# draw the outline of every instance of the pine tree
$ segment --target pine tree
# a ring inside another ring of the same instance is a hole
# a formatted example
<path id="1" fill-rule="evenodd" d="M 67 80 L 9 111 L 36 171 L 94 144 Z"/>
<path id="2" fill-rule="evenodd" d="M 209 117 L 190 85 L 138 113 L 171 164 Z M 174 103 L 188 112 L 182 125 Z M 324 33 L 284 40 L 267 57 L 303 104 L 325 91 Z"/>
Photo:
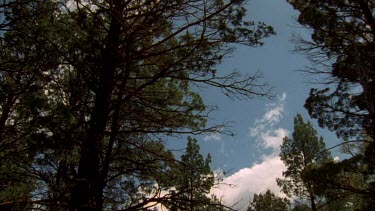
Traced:
<path id="1" fill-rule="evenodd" d="M 210 191 L 215 183 L 215 177 L 210 167 L 211 159 L 210 154 L 207 155 L 206 160 L 200 153 L 200 149 L 196 139 L 189 137 L 185 153 L 181 156 L 181 160 L 178 166 L 174 170 L 175 178 L 172 183 L 176 190 L 177 194 L 174 201 L 172 201 L 171 210 L 187 210 L 191 211 L 206 210 L 215 208 L 219 210 L 225 206 L 212 200 L 209 196 Z"/>
<path id="2" fill-rule="evenodd" d="M 276 196 L 276 195 L 269 190 L 267 190 L 266 193 L 262 194 L 263 193 L 258 194 L 254 194 L 253 199 L 248 208 L 247 211 L 289 211 L 290 209 L 290 202 L 288 199 Z"/>
<path id="3" fill-rule="evenodd" d="M 172 1 L 147 0 L 142 1 L 109 0 L 99 1 L 93 0 L 85 1 L 47 0 L 27 1 L 10 0 L 1 2 L 0 11 L 4 16 L 1 27 L 1 74 L 0 93 L 2 113 L 0 119 L 0 157 L 11 156 L 26 178 L 31 178 L 37 185 L 32 193 L 37 195 L 32 202 L 47 209 L 96 210 L 111 207 L 128 210 L 142 209 L 152 203 L 160 203 L 169 199 L 158 193 L 170 187 L 157 185 L 160 177 L 174 161 L 170 152 L 164 148 L 163 142 L 167 135 L 171 137 L 177 134 L 193 134 L 218 131 L 224 125 L 206 126 L 208 112 L 200 95 L 190 88 L 196 85 L 207 85 L 219 88 L 226 94 L 235 98 L 250 98 L 257 95 L 262 96 L 267 94 L 255 84 L 259 75 L 241 76 L 235 71 L 226 75 L 216 69 L 221 60 L 232 52 L 235 44 L 254 46 L 262 45 L 261 39 L 273 34 L 272 28 L 264 24 L 243 20 L 246 12 L 243 6 L 244 1 L 217 0 L 199 1 L 192 0 Z"/>
<path id="4" fill-rule="evenodd" d="M 308 55 L 314 65 L 306 71 L 308 72 L 318 74 L 327 79 L 323 88 L 316 88 L 312 89 L 305 105 L 311 117 L 316 118 L 321 127 L 326 127 L 335 132 L 341 138 L 346 141 L 341 144 L 360 143 L 366 147 L 363 153 L 357 154 L 343 163 L 332 164 L 330 169 L 336 169 L 337 175 L 331 174 L 331 181 L 335 181 L 335 178 L 340 178 L 340 174 L 351 174 L 352 169 L 356 169 L 357 173 L 362 174 L 365 186 L 352 186 L 347 183 L 341 185 L 336 182 L 336 187 L 331 188 L 343 190 L 347 195 L 360 193 L 365 198 L 374 198 L 375 194 L 374 190 L 375 184 L 372 179 L 375 174 L 374 158 L 375 146 L 374 142 L 375 128 L 375 87 L 373 82 L 375 77 L 374 66 L 374 56 L 375 22 L 374 13 L 375 3 L 371 0 L 346 1 L 338 0 L 319 0 L 315 1 L 305 0 L 291 0 L 287 1 L 299 12 L 298 22 L 303 26 L 312 30 L 311 40 L 297 38 L 297 51 Z"/>
<path id="5" fill-rule="evenodd" d="M 316 131 L 310 122 L 305 123 L 301 115 L 299 113 L 294 120 L 294 131 L 291 138 L 285 137 L 281 146 L 280 157 L 288 169 L 282 172 L 284 179 L 277 178 L 277 183 L 282 189 L 282 191 L 290 197 L 295 196 L 308 201 L 312 210 L 317 210 L 318 197 L 314 191 L 313 183 L 309 180 L 306 180 L 303 176 L 304 172 L 315 165 L 321 165 L 332 160 L 329 152 L 326 150 L 324 141 L 322 137 L 319 138 Z"/>

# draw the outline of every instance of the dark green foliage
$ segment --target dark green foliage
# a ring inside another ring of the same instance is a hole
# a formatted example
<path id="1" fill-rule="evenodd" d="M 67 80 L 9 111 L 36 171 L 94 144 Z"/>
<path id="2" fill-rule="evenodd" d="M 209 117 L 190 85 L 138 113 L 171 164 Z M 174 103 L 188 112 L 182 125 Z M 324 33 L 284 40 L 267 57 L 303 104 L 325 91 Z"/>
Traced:
<path id="1" fill-rule="evenodd" d="M 282 173 L 285 179 L 278 178 L 277 181 L 278 185 L 282 188 L 282 191 L 290 197 L 295 196 L 307 201 L 310 203 L 311 209 L 316 210 L 319 197 L 315 192 L 312 182 L 307 178 L 303 177 L 304 173 L 315 166 L 319 166 L 332 160 L 329 151 L 326 150 L 324 141 L 322 137 L 319 138 L 316 131 L 310 122 L 305 123 L 301 115 L 299 113 L 294 120 L 294 131 L 291 138 L 285 137 L 281 146 L 280 157 L 288 169 Z"/>
<path id="2" fill-rule="evenodd" d="M 293 211 L 311 211 L 311 209 L 308 205 L 304 204 L 298 204 L 294 206 L 292 210 Z"/>
<path id="3" fill-rule="evenodd" d="M 213 173 L 210 168 L 211 158 L 209 154 L 205 160 L 199 151 L 199 146 L 197 140 L 189 137 L 185 153 L 181 157 L 181 162 L 180 164 L 184 167 L 178 172 L 179 177 L 175 180 L 177 181 L 176 188 L 178 190 L 184 190 L 188 192 L 187 197 L 193 200 L 195 198 L 206 198 L 205 194 L 209 193 L 211 188 L 214 184 L 214 177 Z"/>
<path id="4" fill-rule="evenodd" d="M 372 133 L 372 127 L 374 108 L 374 87 L 371 81 L 374 76 L 374 65 L 373 61 L 374 51 L 373 42 L 371 41 L 374 37 L 374 18 L 372 12 L 375 6 L 373 1 L 366 0 L 352 1 L 345 1 L 335 0 L 331 1 L 321 0 L 317 1 L 297 0 L 289 1 L 295 8 L 301 12 L 298 20 L 300 24 L 309 28 L 313 29 L 312 42 L 300 40 L 301 44 L 298 49 L 307 53 L 313 61 L 321 65 L 316 65 L 312 72 L 327 74 L 331 78 L 329 81 L 332 86 L 323 90 L 314 89 L 311 91 L 309 99 L 305 102 L 311 116 L 318 119 L 321 126 L 328 127 L 342 137 L 361 136 L 363 132 L 362 128 L 366 129 L 368 134 Z"/>
<path id="5" fill-rule="evenodd" d="M 253 199 L 248 208 L 247 211 L 289 211 L 291 206 L 290 201 L 286 198 L 279 197 L 277 196 L 269 190 L 267 190 L 266 193 L 262 194 L 254 194 L 254 195 Z"/>
<path id="6" fill-rule="evenodd" d="M 200 95 L 190 88 L 196 85 L 208 85 L 220 88 L 223 92 L 231 97 L 244 98 L 267 94 L 254 83 L 258 75 L 241 77 L 236 71 L 227 75 L 216 69 L 222 58 L 230 54 L 237 43 L 256 47 L 262 44 L 261 39 L 274 33 L 271 27 L 242 20 L 246 14 L 241 1 L 193 0 L 171 1 L 129 1 L 121 0 L 87 1 L 45 0 L 29 1 L 11 0 L 0 3 L 0 12 L 3 16 L 1 28 L 0 81 L 0 168 L 4 169 L 8 160 L 15 161 L 9 176 L 2 178 L 2 184 L 13 180 L 20 171 L 23 184 L 30 184 L 21 195 L 26 195 L 33 189 L 33 203 L 51 210 L 63 209 L 80 210 L 120 209 L 129 210 L 147 209 L 152 204 L 159 204 L 172 199 L 172 195 L 161 196 L 161 192 L 171 189 L 169 170 L 176 164 L 172 154 L 164 148 L 164 139 L 174 137 L 178 134 L 193 134 L 218 131 L 223 125 L 206 127 L 208 111 Z M 5 200 L 17 200 L 3 196 Z"/>
<path id="7" fill-rule="evenodd" d="M 301 12 L 298 18 L 298 22 L 305 27 L 312 29 L 313 34 L 310 40 L 299 39 L 297 50 L 308 55 L 314 65 L 308 72 L 322 74 L 328 78 L 326 88 L 318 89 L 312 89 L 305 105 L 311 117 L 316 118 L 322 127 L 326 127 L 335 132 L 340 137 L 351 142 L 363 142 L 364 149 L 360 155 L 354 153 L 352 158 L 346 160 L 341 163 L 332 163 L 324 170 L 337 169 L 336 173 L 329 173 L 330 180 L 335 182 L 327 186 L 342 191 L 344 195 L 356 194 L 360 192 L 363 198 L 374 198 L 373 179 L 375 174 L 374 167 L 375 160 L 374 156 L 375 114 L 375 87 L 373 82 L 375 78 L 375 50 L 374 46 L 375 30 L 375 20 L 374 16 L 375 2 L 371 0 L 346 1 L 336 0 L 319 0 L 315 1 L 305 0 L 291 0 L 288 2 Z M 363 185 L 356 186 L 339 179 L 341 175 L 359 177 Z M 317 174 L 324 174 L 323 171 Z"/>
<path id="8" fill-rule="evenodd" d="M 338 162 L 328 162 L 322 165 L 309 168 L 303 175 L 306 180 L 312 181 L 316 194 L 324 196 L 326 200 L 328 210 L 351 210 L 355 208 L 363 210 L 371 210 L 373 202 L 368 191 L 372 189 L 371 185 L 372 177 L 366 178 L 367 167 L 369 166 L 363 164 L 363 154 L 359 153 L 348 159 Z"/>
<path id="9" fill-rule="evenodd" d="M 0 173 L 1 171 L 0 180 L 0 210 L 5 210 L 6 207 L 12 208 L 16 210 L 23 210 L 31 207 L 32 197 L 31 193 L 37 186 L 33 180 L 25 176 L 26 172 L 16 164 L 12 164 L 12 162 L 10 162 L 1 165 Z"/>
<path id="10" fill-rule="evenodd" d="M 216 198 L 209 197 L 210 191 L 215 183 L 215 177 L 210 167 L 211 159 L 209 153 L 205 160 L 199 151 L 199 146 L 196 139 L 189 137 L 185 153 L 181 156 L 181 160 L 175 168 L 172 168 L 173 179 L 171 182 L 172 187 L 176 189 L 172 191 L 175 195 L 170 204 L 164 204 L 171 210 L 187 210 L 191 211 L 220 210 L 224 210 L 226 207 L 220 203 Z"/>

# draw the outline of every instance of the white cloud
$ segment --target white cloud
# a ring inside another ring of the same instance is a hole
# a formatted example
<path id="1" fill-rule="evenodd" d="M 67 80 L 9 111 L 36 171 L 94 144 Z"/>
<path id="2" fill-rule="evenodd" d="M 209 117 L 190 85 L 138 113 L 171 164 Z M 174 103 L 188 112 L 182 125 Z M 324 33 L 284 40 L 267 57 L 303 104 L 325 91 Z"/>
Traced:
<path id="1" fill-rule="evenodd" d="M 268 130 L 264 132 L 260 133 L 260 135 L 261 143 L 264 148 L 272 148 L 273 152 L 278 153 L 280 149 L 280 144 L 281 146 L 284 137 L 288 135 L 288 131 L 287 130 L 282 128 L 279 128 L 275 130 Z"/>
<path id="2" fill-rule="evenodd" d="M 278 155 L 280 151 L 280 146 L 284 137 L 288 135 L 288 131 L 284 128 L 276 127 L 276 124 L 280 122 L 283 116 L 287 95 L 284 93 L 278 97 L 275 103 L 266 104 L 266 110 L 262 118 L 255 120 L 253 127 L 249 127 L 249 135 L 257 140 L 261 148 L 271 149 L 273 151 L 269 154 L 262 155 L 259 162 L 255 163 L 250 167 L 241 169 L 230 176 L 223 179 L 223 184 L 213 189 L 212 192 L 222 199 L 226 205 L 231 206 L 235 204 L 234 209 L 239 210 L 246 210 L 247 207 L 254 193 L 264 193 L 268 188 L 277 195 L 285 197 L 285 195 L 280 192 L 280 189 L 277 185 L 276 178 L 282 178 L 282 171 L 286 170 L 285 166 Z"/>
<path id="3" fill-rule="evenodd" d="M 222 137 L 220 133 L 211 133 L 211 134 L 204 136 L 203 140 L 206 141 L 213 141 L 211 140 L 215 141 L 219 141 L 223 138 Z"/>
<path id="4" fill-rule="evenodd" d="M 276 178 L 282 177 L 282 173 L 285 169 L 285 166 L 278 156 L 269 156 L 264 158 L 262 162 L 254 164 L 249 168 L 244 168 L 240 170 L 232 175 L 223 179 L 223 184 L 213 189 L 212 192 L 213 193 L 223 200 L 224 203 L 229 206 L 235 205 L 233 208 L 236 210 L 246 210 L 247 207 L 254 193 L 264 193 L 268 188 L 277 195 L 283 196 L 280 191 L 280 189 L 277 185 Z"/>
<path id="5" fill-rule="evenodd" d="M 254 126 L 249 128 L 249 134 L 252 136 L 257 136 L 264 130 L 270 128 L 268 127 L 272 127 L 282 119 L 285 108 L 287 94 L 285 93 L 284 93 L 280 96 L 278 96 L 277 101 L 273 103 L 266 104 L 266 109 L 265 113 L 261 119 L 256 119 L 254 123 Z"/>
<path id="6" fill-rule="evenodd" d="M 286 196 L 281 191 L 276 182 L 276 178 L 282 178 L 282 172 L 286 170 L 286 167 L 278 155 L 279 151 L 279 147 L 283 138 L 288 132 L 284 129 L 280 128 L 273 131 L 274 132 L 263 136 L 265 146 L 273 149 L 272 154 L 263 156 L 261 162 L 255 163 L 250 167 L 241 169 L 235 173 L 228 177 L 224 178 L 222 182 L 224 184 L 213 189 L 212 192 L 217 196 L 222 199 L 225 204 L 229 206 L 236 205 L 232 208 L 236 210 L 246 210 L 247 207 L 254 193 L 264 193 L 268 188 L 277 195 L 284 197 Z"/>
<path id="7" fill-rule="evenodd" d="M 281 121 L 285 107 L 287 94 L 285 92 L 280 96 L 278 96 L 277 101 L 274 103 L 267 104 L 265 113 L 261 119 L 255 119 L 254 126 L 249 128 L 249 133 L 251 137 L 255 137 L 259 143 L 263 148 L 271 148 L 274 152 L 278 152 L 280 146 L 284 137 L 288 134 L 288 130 L 281 128 L 275 128 L 275 125 Z"/>

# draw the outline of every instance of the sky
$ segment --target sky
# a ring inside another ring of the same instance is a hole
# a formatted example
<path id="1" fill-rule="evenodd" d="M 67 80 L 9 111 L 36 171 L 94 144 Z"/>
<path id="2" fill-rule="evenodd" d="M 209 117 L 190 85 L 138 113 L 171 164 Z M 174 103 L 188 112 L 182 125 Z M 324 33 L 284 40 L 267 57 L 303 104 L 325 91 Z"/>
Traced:
<path id="1" fill-rule="evenodd" d="M 279 147 L 284 137 L 290 135 L 293 131 L 293 120 L 297 113 L 302 114 L 305 120 L 311 121 L 320 135 L 326 139 L 328 148 L 339 142 L 334 134 L 324 129 L 319 128 L 315 120 L 311 120 L 303 106 L 311 88 L 318 85 L 309 83 L 314 78 L 299 71 L 309 65 L 309 61 L 302 55 L 292 52 L 294 45 L 291 41 L 292 34 L 300 34 L 305 37 L 309 37 L 310 33 L 307 29 L 303 29 L 295 22 L 298 14 L 285 0 L 249 0 L 247 4 L 248 20 L 261 21 L 274 27 L 277 35 L 264 40 L 265 46 L 254 48 L 239 46 L 233 55 L 218 67 L 219 71 L 225 71 L 237 70 L 244 74 L 253 74 L 258 71 L 263 74 L 263 82 L 267 83 L 273 87 L 272 93 L 275 97 L 271 99 L 263 98 L 256 98 L 244 101 L 230 99 L 216 89 L 208 89 L 201 92 L 205 104 L 219 107 L 211 115 L 210 124 L 230 122 L 230 130 L 236 135 L 230 136 L 219 134 L 208 134 L 197 138 L 203 155 L 210 153 L 212 157 L 211 168 L 217 172 L 226 172 L 223 184 L 211 191 L 218 196 L 228 205 L 236 204 L 235 208 L 240 211 L 245 209 L 254 193 L 264 193 L 268 188 L 278 195 L 283 196 L 276 182 L 276 178 L 282 177 L 282 171 L 286 168 L 278 156 L 280 151 Z M 334 156 L 339 153 L 334 151 Z"/>

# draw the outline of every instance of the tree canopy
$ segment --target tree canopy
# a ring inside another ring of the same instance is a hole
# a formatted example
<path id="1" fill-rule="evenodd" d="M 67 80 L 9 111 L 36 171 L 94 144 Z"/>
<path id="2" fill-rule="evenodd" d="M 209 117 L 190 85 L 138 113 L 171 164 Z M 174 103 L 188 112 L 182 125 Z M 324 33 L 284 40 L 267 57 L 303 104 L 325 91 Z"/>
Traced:
<path id="1" fill-rule="evenodd" d="M 305 71 L 326 76 L 325 87 L 312 89 L 305 105 L 311 117 L 317 119 L 320 125 L 336 132 L 337 136 L 344 140 L 340 145 L 347 149 L 355 144 L 361 148 L 358 153 L 352 153 L 350 158 L 337 163 L 330 163 L 315 172 L 315 175 L 324 175 L 325 181 L 319 184 L 333 189 L 339 189 L 347 195 L 354 194 L 359 194 L 365 199 L 374 198 L 374 190 L 375 184 L 373 180 L 375 174 L 374 169 L 375 158 L 374 153 L 375 146 L 374 141 L 375 130 L 374 71 L 374 40 L 375 36 L 374 1 L 370 0 L 360 0 L 356 1 L 350 0 L 319 0 L 315 1 L 305 0 L 288 0 L 291 5 L 300 12 L 298 22 L 303 26 L 312 30 L 311 40 L 297 39 L 297 51 L 307 54 L 314 66 Z M 349 178 L 354 177 L 353 181 L 361 181 L 357 183 L 346 182 L 343 178 Z M 369 204 L 373 204 L 370 199 Z"/>
<path id="2" fill-rule="evenodd" d="M 316 131 L 310 122 L 305 123 L 301 115 L 299 113 L 294 120 L 294 131 L 291 138 L 285 137 L 281 146 L 280 157 L 288 169 L 282 172 L 284 179 L 277 178 L 277 183 L 282 189 L 282 191 L 290 197 L 295 196 L 308 201 L 312 210 L 317 210 L 317 205 L 319 197 L 315 192 L 313 185 L 311 181 L 303 177 L 304 173 L 310 168 L 316 165 L 321 165 L 332 160 L 330 154 L 326 149 L 324 141 L 322 137 L 319 138 Z"/>
<path id="3" fill-rule="evenodd" d="M 185 152 L 181 157 L 179 164 L 172 169 L 173 179 L 171 182 L 175 190 L 179 194 L 175 196 L 171 204 L 165 204 L 171 210 L 180 210 L 182 211 L 187 210 L 191 211 L 220 210 L 227 210 L 227 207 L 213 196 L 210 197 L 210 190 L 218 183 L 210 167 L 211 159 L 210 153 L 207 155 L 206 160 L 200 153 L 200 148 L 196 139 L 189 137 Z"/>
<path id="4" fill-rule="evenodd" d="M 1 51 L 0 104 L 0 149 L 1 169 L 9 169 L 0 179 L 1 184 L 21 179 L 16 183 L 28 197 L 5 198 L 13 204 L 29 204 L 49 209 L 89 210 L 112 209 L 127 210 L 148 209 L 151 203 L 163 203 L 167 200 L 172 200 L 176 193 L 162 196 L 160 192 L 173 188 L 165 176 L 176 161 L 171 152 L 166 149 L 163 143 L 167 137 L 172 138 L 182 134 L 200 134 L 206 132 L 217 132 L 223 125 L 206 125 L 209 111 L 199 94 L 194 91 L 193 87 L 205 85 L 216 87 L 230 97 L 243 99 L 267 95 L 269 90 L 257 82 L 259 74 L 242 76 L 237 72 L 224 73 L 215 67 L 234 50 L 235 45 L 260 46 L 263 38 L 274 34 L 272 27 L 259 23 L 243 20 L 247 11 L 243 7 L 244 1 L 220 0 L 197 1 L 193 0 L 166 1 L 152 0 L 141 1 L 107 0 L 100 1 L 92 0 L 44 0 L 28 1 L 8 0 L 1 2 L 0 11 L 2 17 L 0 27 L 2 31 L 0 38 Z M 5 197 L 8 190 L 2 189 L 0 194 Z M 8 160 L 16 160 L 10 166 Z"/>
<path id="5" fill-rule="evenodd" d="M 373 1 L 368 0 L 350 1 L 342 1 L 338 0 L 330 1 L 322 0 L 316 1 L 294 0 L 289 2 L 301 13 L 298 18 L 298 22 L 302 25 L 312 29 L 313 33 L 310 40 L 297 40 L 299 43 L 297 50 L 308 54 L 312 61 L 316 64 L 314 68 L 309 69 L 310 72 L 324 74 L 329 77 L 329 82 L 332 88 L 316 89 L 312 90 L 309 98 L 306 102 L 306 107 L 313 118 L 317 118 L 321 126 L 327 127 L 335 131 L 341 137 L 361 136 L 363 133 L 362 129 L 366 129 L 366 134 L 373 134 L 374 110 L 374 87 L 372 81 L 374 77 L 372 53 L 373 49 L 374 32 L 375 24 L 372 12 L 375 6 Z"/>
<path id="6" fill-rule="evenodd" d="M 267 190 L 266 193 L 262 194 L 263 193 L 258 194 L 254 194 L 253 199 L 248 208 L 247 211 L 286 211 L 290 210 L 290 202 L 288 199 L 276 196 L 276 195 L 269 190 Z"/>

